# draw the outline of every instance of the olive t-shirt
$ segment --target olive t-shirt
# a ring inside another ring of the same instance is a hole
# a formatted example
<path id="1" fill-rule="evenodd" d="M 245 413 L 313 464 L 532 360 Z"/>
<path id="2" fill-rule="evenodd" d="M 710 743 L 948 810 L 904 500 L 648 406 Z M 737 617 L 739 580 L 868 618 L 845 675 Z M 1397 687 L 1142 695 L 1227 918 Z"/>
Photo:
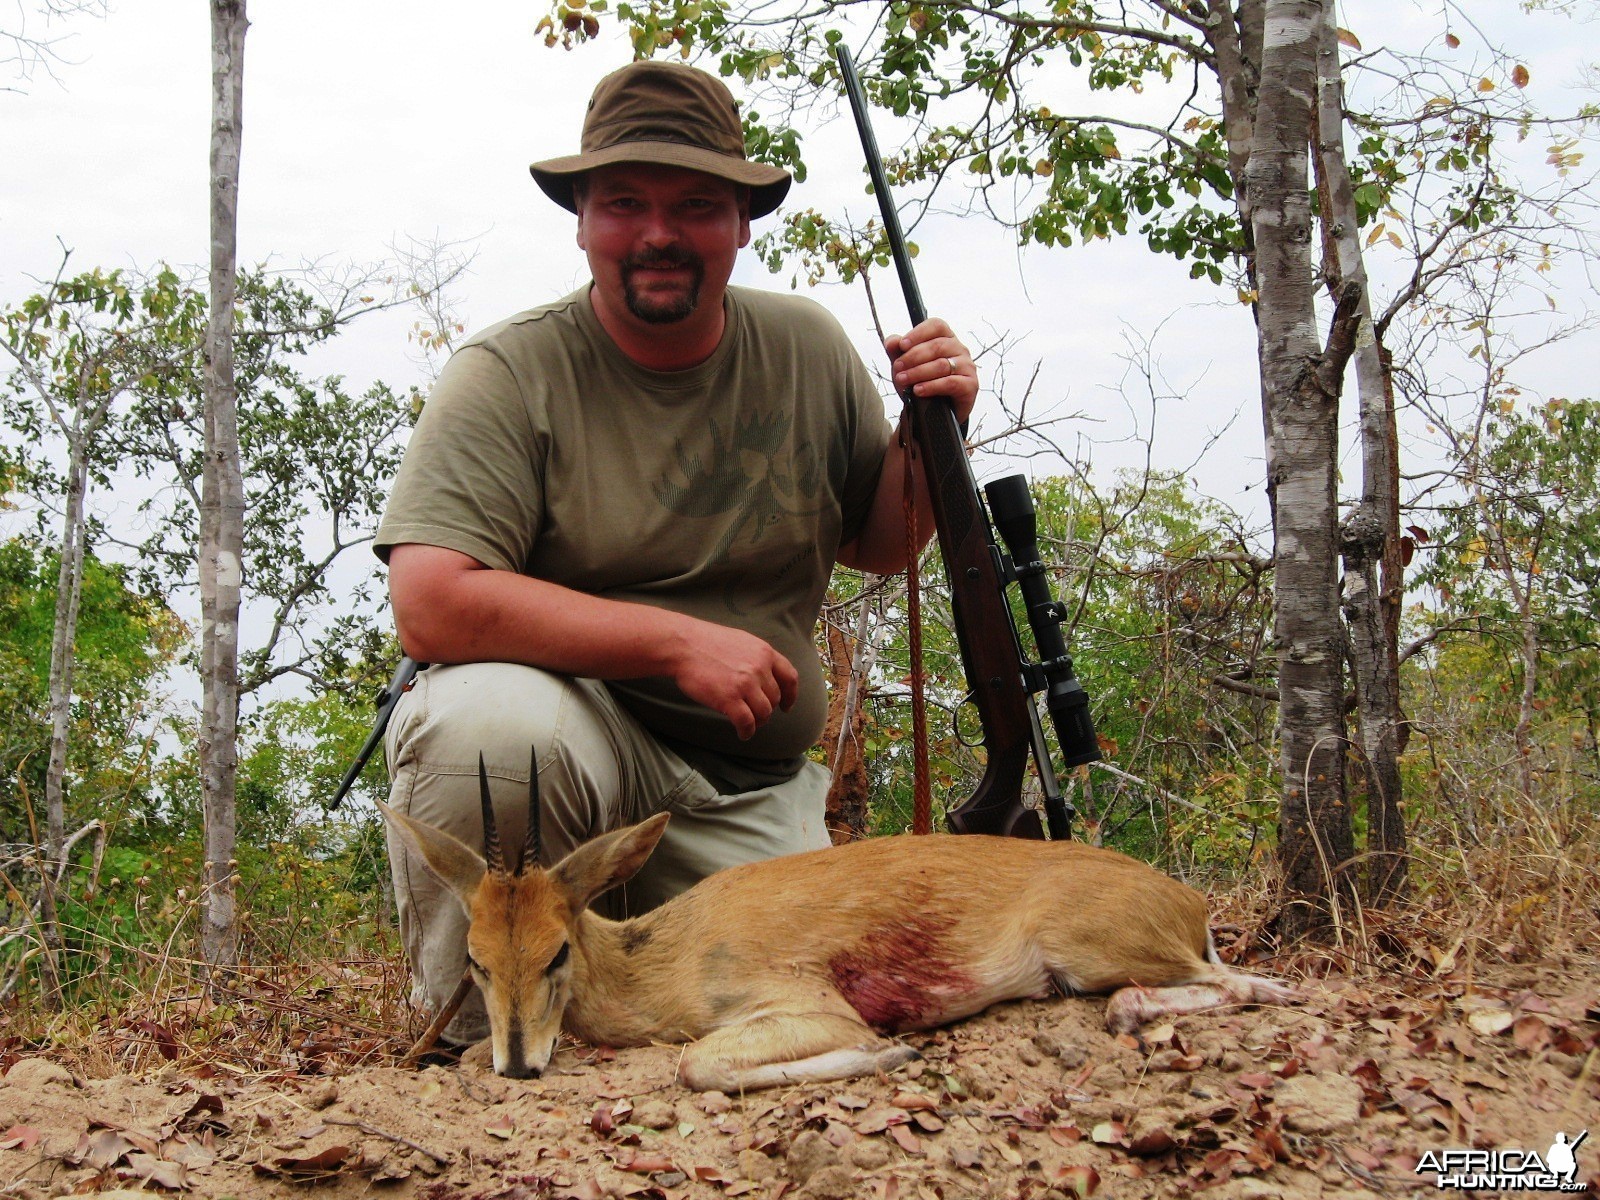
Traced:
<path id="1" fill-rule="evenodd" d="M 795 665 L 801 677 L 797 702 L 741 743 L 727 718 L 686 698 L 668 678 L 610 681 L 611 690 L 642 723 L 704 769 L 701 750 L 743 768 L 710 770 L 724 779 L 790 773 L 823 730 L 827 699 L 812 636 L 838 547 L 857 536 L 870 507 L 890 433 L 881 396 L 833 316 L 811 300 L 743 288 L 727 290 L 725 333 L 710 359 L 686 371 L 648 371 L 625 356 L 600 326 L 585 288 L 553 304 L 525 312 L 474 337 L 448 361 L 417 424 L 375 542 L 381 558 L 396 544 L 421 543 L 455 549 L 494 569 L 519 572 L 602 597 L 657 606 L 750 632 L 766 640 Z"/>

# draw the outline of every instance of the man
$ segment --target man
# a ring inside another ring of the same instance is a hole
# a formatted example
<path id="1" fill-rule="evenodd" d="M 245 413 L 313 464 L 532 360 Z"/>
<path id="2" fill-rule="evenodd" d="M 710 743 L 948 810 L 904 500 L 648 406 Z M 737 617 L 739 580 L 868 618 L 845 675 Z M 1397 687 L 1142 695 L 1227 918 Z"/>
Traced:
<path id="1" fill-rule="evenodd" d="M 574 214 L 594 282 L 560 301 L 519 315 L 474 337 L 448 363 L 418 424 L 378 536 L 400 640 L 410 656 L 432 664 L 397 708 L 386 741 L 394 807 L 477 845 L 481 840 L 476 762 L 485 755 L 503 845 L 522 843 L 531 746 L 540 775 L 543 854 L 551 862 L 591 837 L 667 808 L 675 815 L 651 861 L 606 911 L 643 912 L 724 866 L 823 846 L 827 771 L 805 757 L 824 725 L 826 690 L 811 639 L 834 562 L 884 574 L 905 568 L 902 443 L 889 429 L 877 388 L 835 321 L 813 301 L 728 286 L 752 219 L 771 213 L 790 187 L 786 171 L 746 160 L 736 105 L 720 80 L 683 65 L 639 61 L 604 78 L 591 98 L 579 154 L 532 165 L 544 193 Z M 391 835 L 389 847 L 403 934 L 420 1001 L 440 1008 L 465 970 L 465 917 Z M 941 320 L 889 340 L 896 386 L 950 401 L 964 421 L 979 388 L 971 355 Z M 475 996 L 445 1032 L 457 1044 L 484 1036 L 486 1021 Z"/>

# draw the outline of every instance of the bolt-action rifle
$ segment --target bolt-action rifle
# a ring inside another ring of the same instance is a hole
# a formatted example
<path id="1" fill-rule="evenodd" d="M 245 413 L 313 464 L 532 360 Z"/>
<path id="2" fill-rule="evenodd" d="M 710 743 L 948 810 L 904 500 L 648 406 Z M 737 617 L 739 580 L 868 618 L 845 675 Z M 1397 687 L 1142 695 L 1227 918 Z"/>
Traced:
<path id="1" fill-rule="evenodd" d="M 1051 839 L 1070 838 L 1074 809 L 1062 794 L 1033 694 L 1043 692 L 1067 769 L 1101 758 L 1086 692 L 1076 678 L 1061 630 L 1067 610 L 1051 596 L 1038 548 L 1035 511 L 1024 475 L 1009 476 L 986 485 L 987 509 L 968 464 L 964 434 L 948 401 L 915 399 L 906 395 L 913 439 L 925 464 L 938 539 L 949 583 L 955 629 L 971 699 L 978 712 L 987 759 L 984 775 L 973 795 L 947 813 L 951 831 L 1043 838 L 1038 812 L 1023 805 L 1020 792 L 1030 753 L 1036 765 Z M 864 94 L 848 49 L 840 42 L 835 49 L 912 324 L 921 324 L 926 314 L 868 116 Z M 1042 661 L 1032 662 L 1024 653 L 1005 590 L 1012 582 L 1018 585 Z M 994 538 L 996 528 L 1010 553 L 1003 553 Z"/>

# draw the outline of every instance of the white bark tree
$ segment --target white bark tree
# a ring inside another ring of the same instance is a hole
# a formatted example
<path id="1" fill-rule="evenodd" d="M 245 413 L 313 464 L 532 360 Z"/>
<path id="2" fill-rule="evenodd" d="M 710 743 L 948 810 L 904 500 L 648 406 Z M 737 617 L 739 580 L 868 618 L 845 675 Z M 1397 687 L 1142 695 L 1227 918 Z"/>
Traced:
<path id="1" fill-rule="evenodd" d="M 1279 852 L 1286 891 L 1281 923 L 1293 935 L 1325 923 L 1341 869 L 1354 855 L 1344 788 L 1343 644 L 1337 579 L 1337 421 L 1343 369 L 1353 346 L 1359 290 L 1341 295 L 1327 347 L 1318 338 L 1312 258 L 1313 220 L 1310 199 L 1309 146 L 1324 0 L 1264 0 L 1259 84 L 1250 157 L 1243 175 L 1254 251 L 1259 356 L 1266 440 L 1267 484 L 1272 501 L 1275 550 L 1275 635 L 1278 646 L 1283 784 Z"/>
<path id="2" fill-rule="evenodd" d="M 205 836 L 204 901 L 201 934 L 201 954 L 210 971 L 222 973 L 236 964 L 238 951 L 235 842 L 238 699 L 238 646 L 243 564 L 244 492 L 239 445 L 233 338 L 236 285 L 238 185 L 241 150 L 244 43 L 247 27 L 245 0 L 212 0 L 212 130 L 210 150 L 210 316 L 206 334 L 204 414 L 205 436 L 199 562 L 202 620 L 201 674 L 203 691 L 199 743 Z"/>
<path id="3" fill-rule="evenodd" d="M 65 448 L 65 465 L 53 484 L 59 498 L 59 564 L 48 682 L 49 758 L 45 776 L 46 825 L 42 848 L 49 869 L 41 875 L 43 951 L 40 973 L 47 1002 L 57 1002 L 60 984 L 55 957 L 60 947 L 53 881 L 59 877 L 66 827 L 66 775 L 74 693 L 75 651 L 85 558 L 92 532 L 87 498 L 93 484 L 116 459 L 118 403 L 135 391 L 154 389 L 185 350 L 181 337 L 175 345 L 169 334 L 196 321 L 196 306 L 166 270 L 142 288 L 126 283 L 119 272 L 92 271 L 66 279 L 66 257 L 50 287 L 0 316 L 0 343 L 14 365 L 7 382 L 16 399 L 7 422 L 36 441 L 54 435 Z"/>
<path id="4" fill-rule="evenodd" d="M 1399 641 L 1403 575 L 1401 556 L 1399 447 L 1390 361 L 1374 323 L 1357 206 L 1345 146 L 1344 84 L 1333 5 L 1325 6 L 1319 32 L 1314 166 L 1322 220 L 1322 278 L 1335 298 L 1346 288 L 1354 289 L 1357 327 L 1354 352 L 1362 469 L 1360 501 L 1340 525 L 1344 613 L 1349 634 L 1349 652 L 1369 821 L 1365 896 L 1376 903 L 1395 898 L 1405 890 L 1407 839 L 1401 809 L 1400 756 L 1406 741 L 1399 680 Z"/>

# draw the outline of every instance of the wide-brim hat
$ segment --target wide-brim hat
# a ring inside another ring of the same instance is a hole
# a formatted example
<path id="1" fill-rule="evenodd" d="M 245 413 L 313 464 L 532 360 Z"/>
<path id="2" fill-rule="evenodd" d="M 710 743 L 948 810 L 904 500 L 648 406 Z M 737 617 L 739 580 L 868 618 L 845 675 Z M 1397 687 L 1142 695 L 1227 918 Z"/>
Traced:
<path id="1" fill-rule="evenodd" d="M 701 171 L 750 188 L 750 217 L 766 216 L 782 202 L 793 180 L 785 169 L 747 159 L 742 126 L 732 94 L 720 80 L 698 69 L 668 62 L 637 61 L 606 76 L 594 89 L 583 124 L 580 153 L 532 163 L 529 170 L 542 190 L 559 205 L 576 213 L 573 185 L 577 177 L 597 167 L 619 163 L 651 163 Z"/>

